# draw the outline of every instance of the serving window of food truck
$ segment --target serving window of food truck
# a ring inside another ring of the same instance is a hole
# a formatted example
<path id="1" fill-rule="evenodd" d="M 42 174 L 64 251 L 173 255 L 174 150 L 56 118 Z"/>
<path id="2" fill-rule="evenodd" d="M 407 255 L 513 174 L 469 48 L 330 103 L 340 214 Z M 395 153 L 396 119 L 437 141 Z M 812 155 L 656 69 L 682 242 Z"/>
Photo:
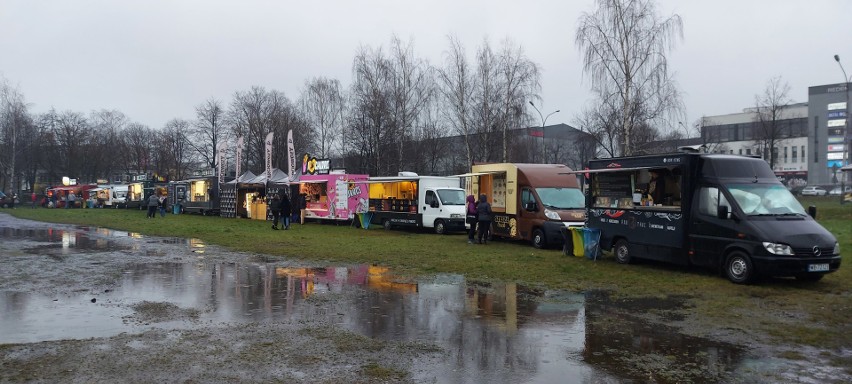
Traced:
<path id="1" fill-rule="evenodd" d="M 209 192 L 211 188 L 211 184 L 210 181 L 205 179 L 206 180 L 196 180 L 190 181 L 188 187 L 189 191 L 188 196 L 188 201 L 193 202 L 206 202 L 210 200 Z"/>
<path id="2" fill-rule="evenodd" d="M 679 167 L 656 167 L 654 168 L 637 168 L 605 170 L 593 174 L 591 186 L 592 207 L 597 208 L 638 209 L 661 209 L 671 211 L 680 211 L 682 198 L 681 186 L 682 182 L 682 174 Z"/>
<path id="3" fill-rule="evenodd" d="M 327 186 L 328 182 L 327 180 L 319 180 L 312 182 L 302 182 L 300 185 L 300 193 L 305 193 L 306 209 L 311 210 L 328 210 L 329 206 Z"/>
<path id="4" fill-rule="evenodd" d="M 144 189 L 142 183 L 134 183 L 128 185 L 128 192 L 127 201 L 141 201 L 143 198 Z"/>
<path id="5" fill-rule="evenodd" d="M 371 183 L 369 189 L 370 211 L 395 211 L 406 212 L 412 210 L 412 208 L 416 211 L 417 202 L 418 198 L 417 194 L 418 186 L 417 181 L 403 180 L 394 181 Z"/>

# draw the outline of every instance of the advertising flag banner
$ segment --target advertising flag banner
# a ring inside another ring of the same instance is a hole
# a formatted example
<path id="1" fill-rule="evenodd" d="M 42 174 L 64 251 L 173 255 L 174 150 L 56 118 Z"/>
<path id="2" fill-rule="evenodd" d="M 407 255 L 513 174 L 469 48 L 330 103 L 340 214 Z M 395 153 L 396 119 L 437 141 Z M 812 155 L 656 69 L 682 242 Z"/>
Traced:
<path id="1" fill-rule="evenodd" d="M 274 132 L 270 132 L 266 137 L 265 144 L 265 169 L 267 180 L 271 179 L 272 173 L 272 154 L 273 149 L 272 147 Z"/>
<path id="2" fill-rule="evenodd" d="M 237 140 L 236 155 L 235 176 L 238 177 L 241 175 L 241 161 L 243 145 L 243 137 L 239 136 Z"/>
<path id="3" fill-rule="evenodd" d="M 293 136 L 292 130 L 289 130 L 287 136 L 288 158 L 288 175 L 290 180 L 293 180 L 295 177 L 295 169 L 296 163 Z"/>

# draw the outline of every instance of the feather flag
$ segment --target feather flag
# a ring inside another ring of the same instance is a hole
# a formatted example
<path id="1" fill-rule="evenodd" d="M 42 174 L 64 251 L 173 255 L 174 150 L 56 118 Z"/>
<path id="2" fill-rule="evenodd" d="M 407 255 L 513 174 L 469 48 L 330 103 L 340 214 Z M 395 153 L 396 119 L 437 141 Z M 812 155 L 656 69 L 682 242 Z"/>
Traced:
<path id="1" fill-rule="evenodd" d="M 296 164 L 293 136 L 292 130 L 289 129 L 287 138 L 288 154 L 288 175 L 290 180 L 294 180 L 295 176 L 295 168 Z"/>
<path id="2" fill-rule="evenodd" d="M 271 179 L 272 173 L 272 160 L 273 142 L 274 132 L 270 132 L 266 137 L 265 144 L 265 154 L 266 176 L 267 180 Z"/>

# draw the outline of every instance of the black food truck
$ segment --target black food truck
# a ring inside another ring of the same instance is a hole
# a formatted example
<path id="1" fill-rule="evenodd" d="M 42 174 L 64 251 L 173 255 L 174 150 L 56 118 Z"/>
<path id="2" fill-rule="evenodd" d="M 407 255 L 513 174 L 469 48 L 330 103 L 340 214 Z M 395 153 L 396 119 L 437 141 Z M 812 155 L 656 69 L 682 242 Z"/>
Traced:
<path id="1" fill-rule="evenodd" d="M 793 276 L 801 280 L 816 281 L 839 268 L 841 261 L 839 245 L 835 237 L 813 219 L 817 210 L 812 206 L 806 213 L 801 205 L 780 182 L 764 160 L 745 156 L 697 153 L 675 153 L 671 154 L 591 160 L 587 172 L 590 181 L 587 196 L 587 226 L 601 230 L 600 246 L 606 250 L 612 250 L 618 263 L 628 263 L 634 259 L 650 259 L 717 269 L 732 282 L 742 284 L 751 282 L 756 276 Z"/>

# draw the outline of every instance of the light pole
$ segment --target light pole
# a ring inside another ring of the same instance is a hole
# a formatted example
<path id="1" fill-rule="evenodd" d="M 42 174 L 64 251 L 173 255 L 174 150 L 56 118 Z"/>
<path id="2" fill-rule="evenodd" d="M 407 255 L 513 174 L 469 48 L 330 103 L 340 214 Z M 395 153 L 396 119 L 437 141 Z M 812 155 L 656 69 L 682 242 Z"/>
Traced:
<path id="1" fill-rule="evenodd" d="M 542 122 L 541 124 L 542 130 L 542 135 L 543 153 L 543 157 L 546 163 L 546 147 L 544 133 L 544 129 L 547 119 L 552 115 L 556 113 L 560 112 L 560 110 L 555 110 L 557 111 L 552 112 L 546 116 L 543 116 L 541 112 L 535 105 L 532 100 L 528 102 L 538 113 Z"/>
<path id="2" fill-rule="evenodd" d="M 850 127 L 849 120 L 850 119 L 849 112 L 850 108 L 849 107 L 850 101 L 849 92 L 849 85 L 850 81 L 840 60 L 839 55 L 835 54 L 834 58 L 840 67 L 843 74 L 844 86 L 846 90 L 845 95 L 846 97 L 845 120 L 843 136 L 843 158 L 841 162 L 841 167 L 844 166 L 849 165 L 849 143 L 850 145 L 849 134 Z M 841 205 L 844 201 L 845 191 L 846 172 L 842 172 L 841 178 L 840 195 L 839 193 Z"/>

